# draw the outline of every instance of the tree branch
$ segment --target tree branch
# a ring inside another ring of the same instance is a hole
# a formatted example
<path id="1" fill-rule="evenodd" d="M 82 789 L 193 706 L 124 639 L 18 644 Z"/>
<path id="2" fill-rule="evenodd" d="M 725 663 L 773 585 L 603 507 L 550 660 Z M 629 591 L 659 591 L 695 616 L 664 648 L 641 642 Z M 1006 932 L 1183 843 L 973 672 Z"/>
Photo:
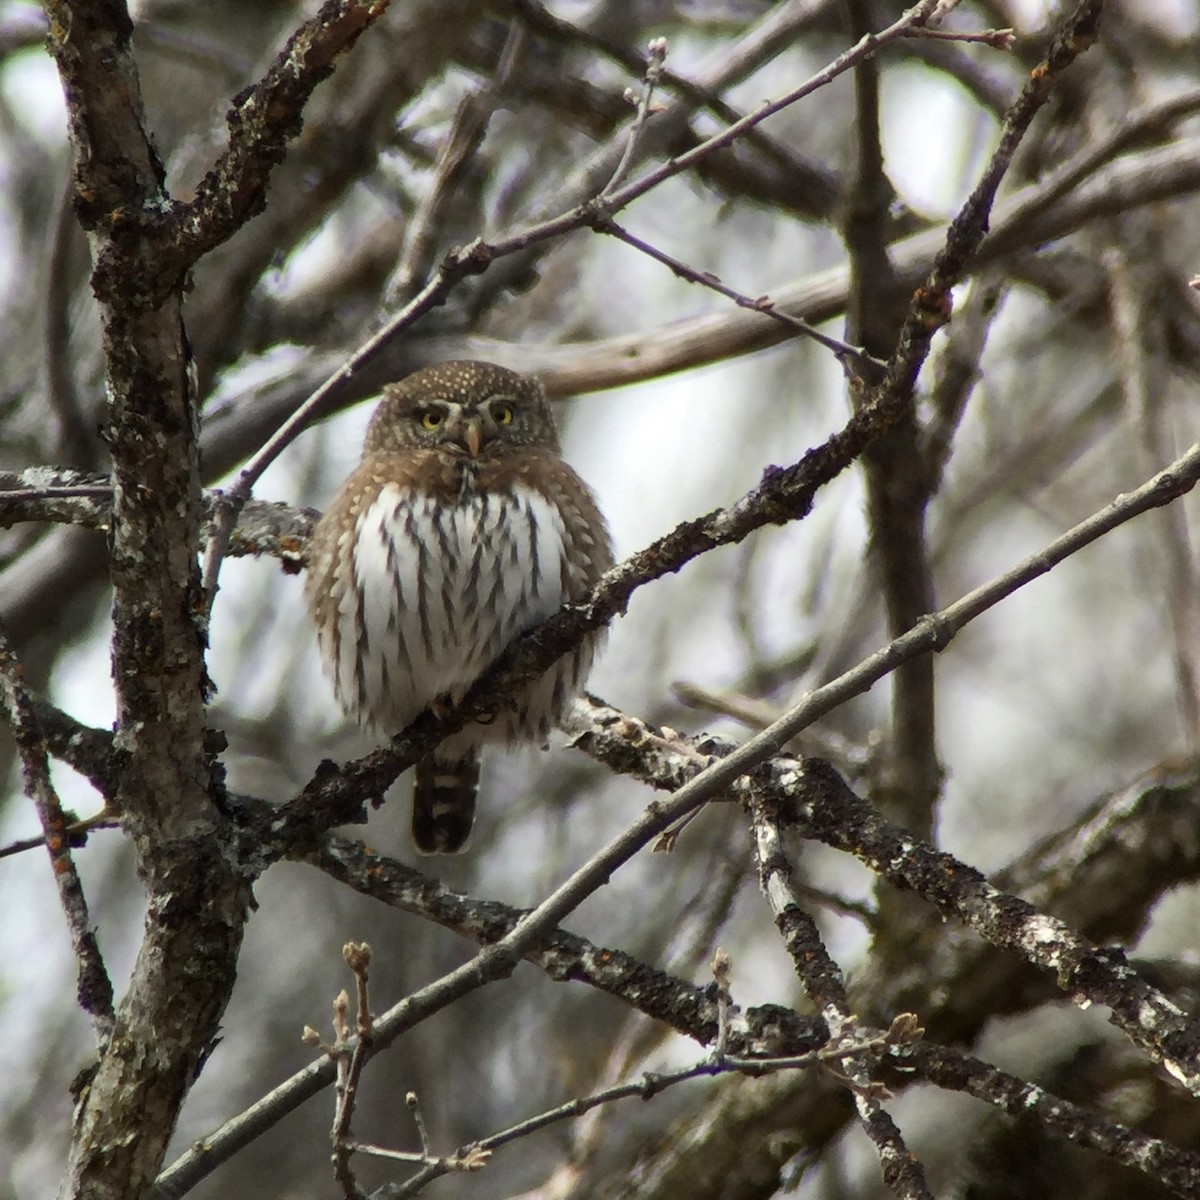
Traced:
<path id="1" fill-rule="evenodd" d="M 33 800 L 42 826 L 42 841 L 47 851 L 76 960 L 77 996 L 80 1007 L 91 1016 L 99 1047 L 103 1048 L 114 1031 L 113 990 L 89 916 L 88 905 L 74 861 L 67 819 L 50 777 L 46 740 L 39 722 L 35 704 L 23 682 L 21 668 L 2 626 L 0 626 L 0 699 L 17 742 L 28 796 Z"/>

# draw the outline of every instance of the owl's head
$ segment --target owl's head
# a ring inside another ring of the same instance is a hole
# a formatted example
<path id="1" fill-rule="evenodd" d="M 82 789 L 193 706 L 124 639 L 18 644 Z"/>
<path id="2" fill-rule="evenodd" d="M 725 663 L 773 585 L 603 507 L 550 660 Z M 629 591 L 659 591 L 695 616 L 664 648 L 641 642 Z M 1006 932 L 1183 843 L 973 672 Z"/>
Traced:
<path id="1" fill-rule="evenodd" d="M 453 361 L 425 368 L 384 388 L 383 397 L 369 424 L 364 447 L 365 455 L 434 448 L 476 457 L 498 453 L 505 447 L 541 447 L 557 452 L 560 446 L 550 407 L 540 382 L 493 364 L 475 361 Z"/>

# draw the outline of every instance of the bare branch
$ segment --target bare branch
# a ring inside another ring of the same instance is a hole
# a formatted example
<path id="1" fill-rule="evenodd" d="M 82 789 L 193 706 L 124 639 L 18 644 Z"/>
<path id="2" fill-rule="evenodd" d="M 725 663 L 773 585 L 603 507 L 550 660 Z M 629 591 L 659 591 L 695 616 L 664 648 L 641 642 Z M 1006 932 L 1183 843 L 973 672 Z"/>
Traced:
<path id="1" fill-rule="evenodd" d="M 627 93 L 627 99 L 633 100 L 636 110 L 634 119 L 627 132 L 623 151 L 611 177 L 597 195 L 602 199 L 612 194 L 627 175 L 633 163 L 639 137 L 653 112 L 652 107 L 654 92 L 661 79 L 668 48 L 666 38 L 655 38 L 647 45 L 647 59 L 640 93 Z"/>
<path id="2" fill-rule="evenodd" d="M 740 307 L 763 314 L 797 334 L 802 335 L 833 351 L 848 369 L 859 369 L 860 364 L 878 369 L 887 366 L 882 360 L 874 358 L 863 350 L 822 332 L 807 322 L 781 309 L 769 295 L 753 298 L 727 285 L 711 272 L 695 270 L 679 259 L 631 233 L 613 220 L 601 215 L 596 218 L 592 227 L 598 232 L 612 236 L 666 266 L 679 277 L 709 289 L 732 300 Z"/>
<path id="3" fill-rule="evenodd" d="M 1200 1156 L 1120 1124 L 1102 1119 L 1096 1112 L 1066 1100 L 961 1051 L 920 1040 L 910 1046 L 892 1052 L 893 1059 L 913 1067 L 927 1080 L 946 1089 L 965 1092 L 1012 1116 L 1037 1120 L 1042 1128 L 1071 1142 L 1103 1153 L 1112 1160 L 1147 1173 L 1177 1196 L 1192 1197 L 1200 1185 Z"/>
<path id="4" fill-rule="evenodd" d="M 68 821 L 50 777 L 46 743 L 33 702 L 23 682 L 21 668 L 4 631 L 0 626 L 0 697 L 20 752 L 27 793 L 34 802 L 43 831 L 42 843 L 46 847 L 76 960 L 77 996 L 80 1007 L 91 1016 L 98 1044 L 103 1047 L 112 1036 L 114 1020 L 113 990 L 90 919 L 88 906 L 72 854 L 72 824 Z"/>
<path id="5" fill-rule="evenodd" d="M 814 919 L 797 903 L 790 886 L 792 868 L 783 848 L 779 823 L 761 806 L 752 806 L 756 858 L 761 888 L 796 971 L 810 999 L 830 1030 L 830 1045 L 836 1048 L 855 1047 L 861 1038 L 856 1017 L 852 1014 L 841 969 L 827 950 Z M 872 1081 L 877 1058 L 858 1045 L 844 1058 L 844 1079 L 850 1089 L 862 1126 L 876 1149 L 885 1182 L 896 1195 L 917 1200 L 932 1200 L 921 1162 L 908 1149 L 897 1125 L 883 1106 L 884 1089 Z"/>
<path id="6" fill-rule="evenodd" d="M 1112 287 L 1112 313 L 1115 350 L 1127 407 L 1140 436 L 1139 465 L 1160 461 L 1170 452 L 1170 438 L 1164 433 L 1158 409 L 1167 385 L 1165 347 L 1149 344 L 1153 326 L 1146 311 L 1154 299 L 1148 295 L 1144 269 L 1139 271 L 1123 251 L 1112 250 L 1106 260 Z M 1155 527 L 1165 581 L 1162 590 L 1174 639 L 1177 688 L 1182 724 L 1190 748 L 1200 744 L 1200 580 L 1191 546 L 1185 507 L 1172 505 L 1156 516 Z M 1128 240 L 1149 254 L 1154 241 L 1152 231 L 1143 227 Z M 1127 224 L 1138 219 L 1130 215 Z"/>
<path id="7" fill-rule="evenodd" d="M 439 153 L 433 180 L 408 224 L 401 258 L 384 288 L 384 305 L 389 308 L 408 300 L 435 264 L 436 240 L 446 210 L 450 205 L 472 159 L 482 144 L 491 118 L 504 96 L 524 53 L 524 27 L 518 23 L 511 27 L 496 70 L 485 87 L 463 98 Z"/>
<path id="8" fill-rule="evenodd" d="M 273 169 L 282 161 L 290 141 L 301 131 L 301 115 L 315 88 L 332 72 L 335 63 L 387 9 L 390 0 L 325 0 L 319 12 L 297 28 L 262 80 L 235 98 L 228 116 L 229 140 L 227 149 L 196 189 L 195 198 L 175 211 L 173 247 L 187 266 L 235 233 L 263 206 L 265 187 Z"/>

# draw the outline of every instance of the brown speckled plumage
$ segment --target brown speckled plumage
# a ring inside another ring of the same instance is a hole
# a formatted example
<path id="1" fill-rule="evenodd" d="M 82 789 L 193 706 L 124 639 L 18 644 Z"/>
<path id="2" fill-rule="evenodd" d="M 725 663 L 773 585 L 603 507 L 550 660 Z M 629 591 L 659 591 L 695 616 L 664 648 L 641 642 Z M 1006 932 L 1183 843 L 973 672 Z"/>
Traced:
<path id="1" fill-rule="evenodd" d="M 613 560 L 607 529 L 588 489 L 561 456 L 549 404 L 537 381 L 488 363 L 453 362 L 425 369 L 387 387 L 367 431 L 362 462 L 338 491 L 313 533 L 306 590 L 327 672 L 344 710 L 383 735 L 396 734 L 429 705 L 453 704 L 514 637 L 589 590 Z M 592 640 L 558 663 L 488 724 L 470 724 L 417 766 L 413 816 L 414 840 L 425 853 L 463 849 L 472 826 L 482 744 L 542 739 L 583 685 L 596 646 Z"/>

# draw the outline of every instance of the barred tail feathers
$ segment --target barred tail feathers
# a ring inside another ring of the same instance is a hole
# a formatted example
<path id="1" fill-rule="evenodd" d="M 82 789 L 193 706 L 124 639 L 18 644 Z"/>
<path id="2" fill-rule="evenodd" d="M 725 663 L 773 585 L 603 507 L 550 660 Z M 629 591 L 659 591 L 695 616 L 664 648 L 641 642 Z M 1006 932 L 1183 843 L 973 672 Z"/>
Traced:
<path id="1" fill-rule="evenodd" d="M 477 790 L 480 776 L 480 757 L 478 751 L 470 750 L 451 759 L 440 758 L 435 754 L 421 760 L 416 764 L 412 819 L 412 833 L 415 845 L 421 853 L 456 853 L 464 850 L 469 840 L 474 820 Z"/>

